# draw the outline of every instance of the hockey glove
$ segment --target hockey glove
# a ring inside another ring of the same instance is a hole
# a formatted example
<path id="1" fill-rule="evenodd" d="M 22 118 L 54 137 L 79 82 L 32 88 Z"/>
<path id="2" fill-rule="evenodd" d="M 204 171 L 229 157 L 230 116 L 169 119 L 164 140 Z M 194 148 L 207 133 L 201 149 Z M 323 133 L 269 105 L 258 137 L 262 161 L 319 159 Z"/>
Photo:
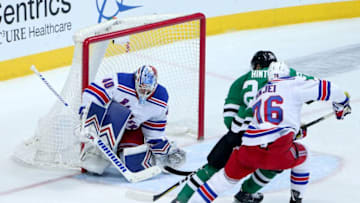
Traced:
<path id="1" fill-rule="evenodd" d="M 297 140 L 305 138 L 307 135 L 307 127 L 305 125 L 301 125 L 299 130 L 297 134 L 296 135 L 295 140 Z"/>
<path id="2" fill-rule="evenodd" d="M 333 108 L 337 119 L 339 120 L 343 120 L 345 116 L 351 113 L 351 108 L 349 103 L 350 101 L 348 94 L 345 95 L 347 96 L 345 100 L 346 101 L 344 101 L 340 103 L 333 102 Z"/>
<path id="3" fill-rule="evenodd" d="M 156 165 L 161 166 L 159 167 L 169 166 L 173 168 L 178 168 L 182 166 L 185 162 L 186 158 L 186 152 L 180 148 L 176 146 L 175 142 L 170 142 L 166 139 L 153 139 L 146 142 L 150 145 L 150 149 L 155 158 Z"/>

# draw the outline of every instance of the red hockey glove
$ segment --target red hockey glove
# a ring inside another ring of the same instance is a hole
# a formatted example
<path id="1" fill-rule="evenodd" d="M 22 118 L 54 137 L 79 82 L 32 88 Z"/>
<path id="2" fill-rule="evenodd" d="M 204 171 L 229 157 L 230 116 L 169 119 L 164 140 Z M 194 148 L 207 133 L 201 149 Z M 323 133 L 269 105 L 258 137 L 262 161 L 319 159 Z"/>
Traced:
<path id="1" fill-rule="evenodd" d="M 337 119 L 339 120 L 343 120 L 345 116 L 351 113 L 351 108 L 349 103 L 350 101 L 348 94 L 345 95 L 347 96 L 345 100 L 346 101 L 344 101 L 340 103 L 333 102 L 333 108 Z"/>

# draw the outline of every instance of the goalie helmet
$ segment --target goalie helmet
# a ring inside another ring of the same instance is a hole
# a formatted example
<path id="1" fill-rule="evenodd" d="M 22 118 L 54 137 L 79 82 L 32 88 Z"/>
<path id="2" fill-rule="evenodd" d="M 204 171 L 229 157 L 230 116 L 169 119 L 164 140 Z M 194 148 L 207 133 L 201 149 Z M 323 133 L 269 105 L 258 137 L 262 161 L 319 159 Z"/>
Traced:
<path id="1" fill-rule="evenodd" d="M 154 66 L 148 65 L 144 65 L 139 68 L 138 69 L 135 74 L 135 88 L 139 99 L 139 103 L 141 104 L 145 103 L 146 99 L 152 95 L 155 91 L 158 83 L 157 82 L 157 71 Z"/>
<path id="2" fill-rule="evenodd" d="M 277 60 L 277 59 L 274 53 L 270 51 L 265 51 L 261 50 L 257 52 L 256 52 L 251 61 L 251 66 L 253 70 L 257 69 L 258 66 L 260 66 L 260 69 L 268 67 L 271 63 L 272 62 L 276 62 Z"/>
<path id="3" fill-rule="evenodd" d="M 271 81 L 277 78 L 286 77 L 290 75 L 290 70 L 288 66 L 283 62 L 272 62 L 269 67 L 268 72 L 268 81 Z"/>

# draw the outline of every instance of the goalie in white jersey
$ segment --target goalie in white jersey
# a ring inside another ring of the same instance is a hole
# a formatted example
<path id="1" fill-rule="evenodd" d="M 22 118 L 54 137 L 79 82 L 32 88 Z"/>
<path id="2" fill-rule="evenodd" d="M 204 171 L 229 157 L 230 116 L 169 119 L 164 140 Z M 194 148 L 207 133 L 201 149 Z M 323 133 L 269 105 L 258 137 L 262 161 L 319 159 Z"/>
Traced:
<path id="1" fill-rule="evenodd" d="M 313 100 L 322 101 L 333 101 L 334 112 L 337 119 L 343 119 L 346 115 L 351 113 L 348 96 L 342 91 L 329 81 L 323 80 L 308 80 L 298 77 L 289 77 L 289 69 L 285 63 L 281 62 L 272 62 L 268 70 L 269 82 L 262 88 L 258 92 L 256 97 L 243 117 L 253 117 L 252 121 L 249 125 L 242 128 L 245 132 L 242 138 L 242 144 L 239 148 L 235 148 L 224 169 L 215 174 L 211 179 L 202 185 L 194 196 L 190 200 L 190 202 L 211 202 L 221 193 L 233 187 L 241 179 L 252 173 L 258 168 L 270 170 L 276 170 L 291 169 L 291 194 L 290 203 L 301 203 L 306 186 L 309 180 L 310 175 L 309 170 L 308 151 L 303 145 L 296 141 L 297 137 L 295 137 L 300 127 L 301 110 L 303 103 Z"/>
<path id="2" fill-rule="evenodd" d="M 99 83 L 92 83 L 84 90 L 83 97 L 83 103 L 80 110 L 82 117 L 90 118 L 83 122 L 82 135 L 85 142 L 85 146 L 82 150 L 81 155 L 81 163 L 83 168 L 90 172 L 101 174 L 111 164 L 98 149 L 87 139 L 92 139 L 93 135 L 97 136 L 114 152 L 125 162 L 126 167 L 132 171 L 137 172 L 154 165 L 177 167 L 181 165 L 185 159 L 185 152 L 177 147 L 166 138 L 165 131 L 168 109 L 168 94 L 166 88 L 157 82 L 157 71 L 152 65 L 144 65 L 137 69 L 135 73 L 117 73 L 112 76 L 105 78 Z M 115 109 L 119 107 L 126 110 L 129 109 L 131 113 L 120 115 L 114 115 Z M 97 116 L 95 123 L 92 118 Z M 94 108 L 90 108 L 91 104 Z"/>

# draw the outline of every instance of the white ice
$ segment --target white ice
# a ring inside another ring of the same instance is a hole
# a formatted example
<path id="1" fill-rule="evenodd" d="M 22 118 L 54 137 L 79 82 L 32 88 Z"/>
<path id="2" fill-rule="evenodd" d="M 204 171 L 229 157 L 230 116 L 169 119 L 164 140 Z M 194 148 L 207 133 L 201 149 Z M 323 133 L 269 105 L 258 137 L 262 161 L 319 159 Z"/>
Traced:
<path id="1" fill-rule="evenodd" d="M 360 66 L 358 62 L 360 55 L 360 18 L 349 19 L 287 26 L 238 32 L 208 37 L 207 41 L 206 82 L 206 141 L 198 143 L 194 140 L 181 143 L 188 152 L 189 159 L 183 169 L 195 169 L 205 162 L 205 158 L 212 145 L 226 131 L 222 121 L 223 102 L 230 84 L 239 76 L 249 70 L 249 61 L 254 53 L 260 49 L 273 50 L 280 60 L 285 60 L 297 70 L 332 81 L 351 94 L 352 114 L 341 122 L 332 117 L 310 128 L 304 143 L 308 146 L 314 157 L 312 175 L 304 201 L 310 203 L 360 202 L 360 197 L 357 193 L 360 188 L 359 161 L 359 149 L 360 138 L 358 134 L 360 121 L 359 102 L 360 94 L 356 80 L 360 74 Z M 163 175 L 152 180 L 134 184 L 127 184 L 121 176 L 110 170 L 105 177 L 95 177 L 83 175 L 76 171 L 50 170 L 27 167 L 14 162 L 10 158 L 15 148 L 22 140 L 33 135 L 39 117 L 45 114 L 56 99 L 35 75 L 10 80 L 0 83 L 1 100 L 0 119 L 2 130 L 0 149 L 0 202 L 64 202 L 68 203 L 87 202 L 139 202 L 126 196 L 127 191 L 142 191 L 155 195 L 182 178 L 171 175 Z M 263 191 L 265 195 L 264 203 L 289 202 L 288 175 L 285 173 L 280 175 Z M 325 103 L 306 106 L 303 112 L 303 121 L 307 122 L 331 111 L 331 104 Z M 67 67 L 43 73 L 56 89 L 60 91 L 68 72 Z M 215 202 L 231 202 L 236 188 L 220 198 Z M 158 202 L 170 202 L 174 197 L 176 190 L 162 198 Z"/>

